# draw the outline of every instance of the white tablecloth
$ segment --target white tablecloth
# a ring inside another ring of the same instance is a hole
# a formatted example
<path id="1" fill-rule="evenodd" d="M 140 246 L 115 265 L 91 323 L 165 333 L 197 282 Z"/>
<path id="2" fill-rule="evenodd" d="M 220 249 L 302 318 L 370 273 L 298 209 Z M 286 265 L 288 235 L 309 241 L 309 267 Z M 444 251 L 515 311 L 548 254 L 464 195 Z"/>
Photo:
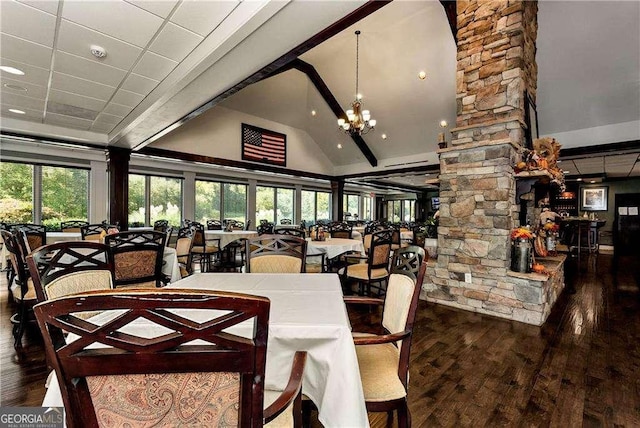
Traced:
<path id="1" fill-rule="evenodd" d="M 250 231 L 238 230 L 234 231 L 226 232 L 222 230 L 205 230 L 205 239 L 220 239 L 220 244 L 221 248 L 226 247 L 230 243 L 238 239 L 246 238 L 247 239 L 253 238 L 258 236 L 257 231 Z"/>
<path id="2" fill-rule="evenodd" d="M 368 427 L 368 421 L 355 349 L 338 276 L 334 274 L 253 274 L 223 273 L 204 273 L 191 275 L 167 288 L 208 289 L 239 292 L 263 296 L 270 299 L 271 305 L 265 381 L 267 388 L 283 389 L 288 379 L 294 352 L 298 350 L 308 351 L 308 356 L 303 378 L 303 392 L 314 401 L 319 410 L 319 420 L 326 427 Z M 61 406 L 62 402 L 55 375 L 43 402 L 43 406 Z M 251 333 L 247 327 L 247 337 Z"/>
<path id="3" fill-rule="evenodd" d="M 46 240 L 47 244 L 51 244 L 59 242 L 74 241 L 78 241 L 82 240 L 81 233 L 79 232 L 47 232 L 46 236 Z"/>
<path id="4" fill-rule="evenodd" d="M 308 244 L 307 253 L 309 255 L 313 254 L 326 253 L 329 259 L 333 258 L 347 251 L 353 250 L 358 251 L 364 254 L 364 248 L 362 240 L 339 238 L 328 238 L 324 241 L 314 241 L 307 239 Z"/>
<path id="5" fill-rule="evenodd" d="M 170 278 L 170 283 L 173 283 L 182 279 L 178 262 L 177 257 L 176 249 L 169 247 L 164 247 L 163 261 L 162 272 Z"/>

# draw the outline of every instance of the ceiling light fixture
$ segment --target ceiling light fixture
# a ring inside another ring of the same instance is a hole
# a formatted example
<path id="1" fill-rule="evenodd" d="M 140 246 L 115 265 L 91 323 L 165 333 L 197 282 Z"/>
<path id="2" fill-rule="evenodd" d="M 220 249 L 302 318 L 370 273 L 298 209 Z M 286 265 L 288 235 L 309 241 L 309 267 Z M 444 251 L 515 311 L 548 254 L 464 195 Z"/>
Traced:
<path id="1" fill-rule="evenodd" d="M 358 92 L 359 74 L 359 35 L 362 33 L 358 30 L 355 31 L 356 39 L 356 98 L 351 104 L 351 108 L 346 111 L 346 118 L 342 117 L 338 119 L 338 126 L 346 133 L 352 135 L 363 135 L 374 129 L 376 124 L 376 120 L 371 118 L 370 111 L 368 110 L 363 110 L 362 95 Z"/>
<path id="2" fill-rule="evenodd" d="M 20 75 L 24 75 L 25 73 L 21 70 L 13 67 L 7 66 L 0 66 L 0 70 L 4 71 L 11 74 Z"/>
<path id="3" fill-rule="evenodd" d="M 597 182 L 595 180 L 591 180 L 590 183 L 592 184 Z"/>
<path id="4" fill-rule="evenodd" d="M 316 116 L 316 114 L 317 114 L 315 110 L 312 110 L 311 113 L 312 116 Z"/>
<path id="5" fill-rule="evenodd" d="M 388 137 L 386 136 L 388 135 L 383 133 L 381 136 L 381 138 L 386 140 Z"/>
<path id="6" fill-rule="evenodd" d="M 338 143 L 337 146 L 338 149 L 342 149 L 343 147 L 341 143 Z"/>
<path id="7" fill-rule="evenodd" d="M 425 80 L 426 76 L 426 72 L 424 71 L 420 71 L 418 74 L 419 79 L 421 80 Z"/>
<path id="8" fill-rule="evenodd" d="M 439 126 L 443 128 L 446 128 L 448 126 L 448 122 L 446 120 L 442 120 L 439 122 Z"/>
<path id="9" fill-rule="evenodd" d="M 27 88 L 13 84 L 5 83 L 3 86 L 9 89 L 25 92 L 27 91 Z"/>
<path id="10" fill-rule="evenodd" d="M 582 181 L 582 178 L 577 178 L 577 181 Z"/>
<path id="11" fill-rule="evenodd" d="M 105 58 L 107 55 L 106 51 L 103 47 L 95 45 L 91 45 L 90 47 L 90 51 L 92 55 L 99 59 Z"/>
<path id="12" fill-rule="evenodd" d="M 18 109 L 8 109 L 8 111 L 13 113 L 20 114 L 27 114 L 23 111 Z"/>

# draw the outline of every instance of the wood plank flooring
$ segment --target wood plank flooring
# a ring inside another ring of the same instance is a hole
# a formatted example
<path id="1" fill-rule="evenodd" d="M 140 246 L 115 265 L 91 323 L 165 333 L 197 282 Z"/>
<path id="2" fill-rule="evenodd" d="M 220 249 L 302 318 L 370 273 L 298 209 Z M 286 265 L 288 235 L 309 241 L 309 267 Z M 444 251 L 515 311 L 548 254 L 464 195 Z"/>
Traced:
<path id="1" fill-rule="evenodd" d="M 564 293 L 544 326 L 536 327 L 422 302 L 419 307 L 413 342 L 409 398 L 414 427 L 451 426 L 531 426 L 588 427 L 611 426 L 638 427 L 640 422 L 640 264 L 637 258 L 615 259 L 609 255 L 582 256 L 579 266 L 575 259 L 569 261 L 566 269 L 568 286 L 576 293 Z M 11 326 L 8 320 L 14 309 L 6 294 L 6 279 L 0 280 L 0 306 L 2 310 L 0 332 L 0 401 L 3 406 L 37 406 L 41 402 L 47 370 L 38 333 L 32 329 L 25 334 L 23 353 L 18 357 L 12 345 Z M 354 329 L 367 330 L 369 314 L 351 312 Z M 386 414 L 371 414 L 372 427 L 385 426 Z M 322 426 L 315 420 L 313 426 Z"/>

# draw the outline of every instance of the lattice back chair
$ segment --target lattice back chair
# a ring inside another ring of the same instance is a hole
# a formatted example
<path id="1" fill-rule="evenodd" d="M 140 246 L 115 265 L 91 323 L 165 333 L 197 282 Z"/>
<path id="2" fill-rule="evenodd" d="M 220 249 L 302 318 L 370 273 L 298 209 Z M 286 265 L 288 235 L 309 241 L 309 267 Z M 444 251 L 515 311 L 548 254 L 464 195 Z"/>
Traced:
<path id="1" fill-rule="evenodd" d="M 190 226 L 194 229 L 193 244 L 191 251 L 192 253 L 192 263 L 200 262 L 200 271 L 203 272 L 211 271 L 213 259 L 217 259 L 220 251 L 220 239 L 216 238 L 207 239 L 206 236 L 204 226 L 200 223 L 192 222 Z"/>
<path id="2" fill-rule="evenodd" d="M 280 222 L 281 225 L 291 225 L 293 224 L 292 219 L 281 219 Z"/>
<path id="3" fill-rule="evenodd" d="M 387 425 L 391 426 L 394 411 L 398 411 L 398 426 L 403 428 L 412 426 L 407 397 L 408 391 L 410 352 L 413 330 L 419 295 L 426 269 L 426 261 L 420 265 L 418 277 L 407 271 L 396 271 L 390 275 L 385 300 L 379 299 L 346 296 L 344 302 L 348 304 L 375 304 L 383 306 L 382 321 L 377 335 L 353 332 L 367 410 L 371 412 L 388 412 Z"/>
<path id="4" fill-rule="evenodd" d="M 109 248 L 110 259 L 114 266 L 114 281 L 116 287 L 159 287 L 168 281 L 162 273 L 162 268 L 165 237 L 164 233 L 152 231 L 129 231 L 105 236 L 105 243 Z"/>
<path id="5" fill-rule="evenodd" d="M 283 235 L 294 236 L 302 238 L 305 238 L 306 234 L 305 230 L 303 229 L 287 227 L 288 228 L 282 227 L 275 227 L 273 233 L 279 235 Z"/>
<path id="6" fill-rule="evenodd" d="M 392 258 L 390 273 L 411 272 L 416 278 L 419 274 L 419 271 L 422 264 L 428 260 L 428 253 L 424 248 L 412 245 L 401 248 L 395 251 Z"/>
<path id="7" fill-rule="evenodd" d="M 371 221 L 373 222 L 368 222 L 365 226 L 363 238 L 363 245 L 366 253 L 368 254 L 371 244 L 372 234 L 381 230 L 385 230 L 385 228 L 380 222 L 376 221 Z"/>
<path id="8" fill-rule="evenodd" d="M 168 220 L 162 219 L 159 220 L 156 220 L 153 225 L 153 229 L 154 231 L 165 232 L 169 229 L 169 224 Z"/>
<path id="9" fill-rule="evenodd" d="M 376 285 L 378 295 L 385 293 L 382 285 L 387 279 L 389 275 L 388 271 L 391 248 L 391 230 L 388 229 L 372 233 L 371 246 L 367 255 L 367 263 L 363 263 L 351 264 L 342 269 L 340 273 L 343 277 L 343 283 L 347 283 L 350 281 L 356 281 L 359 286 L 358 293 L 361 294 L 371 295 L 372 285 Z"/>
<path id="10" fill-rule="evenodd" d="M 171 244 L 170 243 L 174 230 L 174 228 L 170 226 L 169 226 L 164 233 L 165 235 L 165 237 L 164 246 L 167 247 Z"/>
<path id="11" fill-rule="evenodd" d="M 353 226 L 345 222 L 333 222 L 329 227 L 329 233 L 332 238 L 341 238 L 352 239 L 352 232 Z"/>
<path id="12" fill-rule="evenodd" d="M 39 302 L 85 291 L 114 289 L 114 266 L 110 256 L 108 246 L 97 242 L 85 241 L 69 241 L 46 245 L 31 253 L 26 259 Z"/>
<path id="13" fill-rule="evenodd" d="M 83 226 L 89 225 L 89 222 L 80 220 L 71 220 L 67 221 L 62 221 L 60 225 L 62 233 L 63 232 L 71 232 L 80 233 L 80 228 Z"/>
<path id="14" fill-rule="evenodd" d="M 223 228 L 222 222 L 220 220 L 216 220 L 215 219 L 211 220 L 207 220 L 206 224 L 207 226 L 207 230 L 222 230 Z"/>
<path id="15" fill-rule="evenodd" d="M 260 222 L 262 223 L 257 227 L 257 231 L 259 235 L 268 234 L 273 234 L 274 232 L 274 224 L 272 223 L 266 222 L 268 223 L 264 223 Z"/>
<path id="16" fill-rule="evenodd" d="M 251 227 L 252 223 L 252 220 L 250 219 L 246 221 L 244 228 L 245 231 L 249 231 Z"/>
<path id="17" fill-rule="evenodd" d="M 183 278 L 192 274 L 192 250 L 193 244 L 194 228 L 190 227 L 183 227 L 178 230 L 176 242 L 176 254 L 179 265 L 181 275 Z"/>
<path id="18" fill-rule="evenodd" d="M 391 229 L 392 230 L 392 234 L 391 238 L 392 242 L 392 251 L 394 251 L 402 247 L 403 245 L 401 238 L 401 228 L 397 225 L 393 225 Z"/>
<path id="19" fill-rule="evenodd" d="M 244 230 L 245 228 L 245 223 L 241 221 L 235 220 L 229 220 L 229 222 L 231 225 L 231 229 L 234 230 Z"/>
<path id="20" fill-rule="evenodd" d="M 299 273 L 304 272 L 307 248 L 307 243 L 305 239 L 297 237 L 285 235 L 264 235 L 260 237 L 247 240 L 246 245 L 247 260 L 246 263 L 246 272 L 261 273 Z"/>
<path id="21" fill-rule="evenodd" d="M 221 250 L 219 258 L 215 265 L 215 270 L 227 272 L 236 272 L 241 271 L 245 264 L 246 255 L 245 250 L 247 238 L 239 238 L 229 243 Z"/>
<path id="22" fill-rule="evenodd" d="M 46 244 L 46 227 L 42 225 L 23 223 L 12 225 L 12 230 L 22 250 L 23 258 L 32 251 Z"/>
<path id="23" fill-rule="evenodd" d="M 104 236 L 103 232 L 106 233 L 105 225 L 101 224 L 88 224 L 90 225 L 81 226 L 80 228 L 81 236 L 82 240 L 91 240 L 98 241 Z"/>
<path id="24" fill-rule="evenodd" d="M 295 352 L 288 385 L 284 392 L 265 390 L 265 374 L 270 302 L 266 298 L 236 293 L 227 293 L 204 290 L 176 290 L 162 289 L 94 292 L 42 302 L 36 306 L 35 313 L 44 338 L 46 354 L 57 375 L 67 419 L 67 427 L 109 426 L 115 422 L 123 426 L 227 426 L 260 427 L 269 421 L 278 426 L 301 424 L 301 382 L 306 356 L 305 352 Z M 101 312 L 98 317 L 83 319 L 77 314 Z M 276 401 L 264 410 L 262 404 Z M 67 341 L 63 336 L 63 331 L 70 332 Z M 157 397 L 159 384 L 163 395 Z"/>
<path id="25" fill-rule="evenodd" d="M 428 236 L 428 225 L 416 225 L 413 229 L 413 238 L 412 245 L 424 248 L 425 247 L 426 239 Z"/>
<path id="26" fill-rule="evenodd" d="M 14 339 L 14 348 L 20 348 L 22 344 L 21 341 L 24 331 L 26 325 L 29 320 L 30 308 L 36 303 L 37 298 L 33 282 L 28 272 L 21 246 L 18 243 L 18 235 L 2 229 L 0 233 L 7 251 L 13 272 L 12 279 L 8 286 L 12 297 L 17 304 L 17 312 L 11 316 L 10 320 L 13 325 L 12 332 Z"/>

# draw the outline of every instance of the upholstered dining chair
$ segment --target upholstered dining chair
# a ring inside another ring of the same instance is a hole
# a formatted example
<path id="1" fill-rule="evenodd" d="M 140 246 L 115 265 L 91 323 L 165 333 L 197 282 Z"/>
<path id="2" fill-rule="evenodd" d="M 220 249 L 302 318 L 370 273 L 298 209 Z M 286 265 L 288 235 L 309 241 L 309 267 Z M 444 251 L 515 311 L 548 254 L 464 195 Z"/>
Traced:
<path id="1" fill-rule="evenodd" d="M 82 240 L 90 240 L 99 241 L 102 237 L 104 232 L 106 233 L 105 225 L 101 224 L 88 224 L 90 225 L 81 226 L 80 228 L 81 236 Z"/>
<path id="2" fill-rule="evenodd" d="M 246 264 L 246 272 L 259 273 L 304 273 L 307 247 L 307 243 L 305 239 L 293 236 L 283 235 L 264 235 L 246 241 L 246 247 L 247 259 Z"/>
<path id="3" fill-rule="evenodd" d="M 263 223 L 261 222 L 259 226 L 257 228 L 257 232 L 259 235 L 268 234 L 273 234 L 274 232 L 274 224 L 269 222 Z"/>
<path id="4" fill-rule="evenodd" d="M 17 349 L 22 347 L 22 338 L 26 325 L 29 321 L 30 309 L 38 301 L 32 279 L 28 272 L 21 246 L 18 243 L 18 236 L 6 230 L 0 230 L 1 235 L 8 254 L 13 273 L 9 287 L 13 300 L 18 304 L 17 312 L 11 316 L 10 320 L 13 326 L 12 331 L 14 338 L 14 347 Z"/>
<path id="5" fill-rule="evenodd" d="M 380 299 L 355 296 L 345 296 L 345 304 L 382 305 L 382 321 L 377 334 L 353 332 L 367 410 L 371 412 L 388 412 L 387 426 L 391 426 L 394 411 L 398 412 L 398 426 L 402 428 L 411 426 L 411 417 L 408 406 L 409 361 L 413 329 L 419 295 L 426 269 L 426 261 L 420 265 L 417 278 L 409 271 L 402 269 L 393 270 L 389 278 L 387 290 L 384 300 Z"/>
<path id="6" fill-rule="evenodd" d="M 176 249 L 176 254 L 180 269 L 181 277 L 185 277 L 191 275 L 193 271 L 192 266 L 192 253 L 194 229 L 190 227 L 183 227 L 178 230 L 175 249 Z"/>
<path id="7" fill-rule="evenodd" d="M 413 245 L 410 245 L 394 251 L 391 264 L 391 272 L 396 272 L 403 271 L 410 272 L 417 277 L 419 274 L 419 270 L 424 261 L 428 260 L 428 253 L 424 248 Z"/>
<path id="8" fill-rule="evenodd" d="M 38 301 L 43 301 L 81 292 L 95 290 L 114 289 L 114 266 L 109 253 L 109 247 L 98 242 L 86 241 L 67 241 L 46 245 L 28 255 L 26 259 L 33 282 Z"/>
<path id="9" fill-rule="evenodd" d="M 343 283 L 347 283 L 350 281 L 356 281 L 359 285 L 359 294 L 364 295 L 371 295 L 371 289 L 373 284 L 377 284 L 378 294 L 383 294 L 382 282 L 385 282 L 389 275 L 388 267 L 391 249 L 391 237 L 392 231 L 388 229 L 372 233 L 371 246 L 366 257 L 366 263 L 358 263 L 350 264 L 341 269 L 340 273 L 343 278 Z"/>
<path id="10" fill-rule="evenodd" d="M 201 223 L 192 222 L 190 226 L 194 229 L 193 244 L 191 251 L 192 253 L 192 262 L 200 262 L 200 268 L 201 272 L 211 271 L 212 264 L 219 255 L 220 249 L 220 239 L 215 238 L 209 239 L 206 238 L 204 227 Z"/>
<path id="11" fill-rule="evenodd" d="M 69 427 L 107 426 L 116 423 L 120 426 L 226 426 L 259 427 L 270 422 L 275 426 L 301 426 L 301 383 L 307 352 L 295 352 L 289 382 L 283 391 L 269 391 L 265 389 L 265 377 L 270 301 L 264 297 L 204 290 L 160 289 L 93 292 L 46 301 L 36 305 L 35 312 L 44 339 L 47 358 L 56 373 Z M 244 337 L 231 333 L 228 329 L 242 323 L 252 323 Z M 85 319 L 77 315 L 100 312 L 98 322 L 96 317 Z M 70 333 L 66 341 L 63 335 L 63 330 Z"/>
<path id="12" fill-rule="evenodd" d="M 305 238 L 306 234 L 305 230 L 300 228 L 284 227 L 276 227 L 278 226 L 274 227 L 273 234 L 282 235 L 297 236 L 295 237 Z"/>
<path id="13" fill-rule="evenodd" d="M 164 232 L 168 229 L 169 225 L 169 224 L 168 220 L 164 219 L 161 219 L 154 221 L 153 228 L 154 231 Z"/>
<path id="14" fill-rule="evenodd" d="M 23 257 L 39 247 L 46 244 L 46 227 L 42 225 L 24 223 L 19 224 L 14 224 L 11 229 L 16 237 L 22 251 Z"/>
<path id="15" fill-rule="evenodd" d="M 62 232 L 74 232 L 78 233 L 80 232 L 80 228 L 83 226 L 89 225 L 89 222 L 80 220 L 71 220 L 67 221 L 62 221 L 60 226 Z"/>
<path id="16" fill-rule="evenodd" d="M 212 220 L 207 220 L 206 224 L 208 230 L 222 230 L 223 228 L 222 222 L 220 220 L 210 219 Z"/>
<path id="17" fill-rule="evenodd" d="M 333 222 L 329 227 L 329 233 L 332 238 L 341 238 L 352 239 L 352 232 L 353 226 L 345 222 Z"/>
<path id="18" fill-rule="evenodd" d="M 114 281 L 116 287 L 159 287 L 167 281 L 162 272 L 162 266 L 164 249 L 165 233 L 150 231 L 128 231 L 105 236 L 105 243 L 109 248 L 109 252 L 114 268 Z"/>

